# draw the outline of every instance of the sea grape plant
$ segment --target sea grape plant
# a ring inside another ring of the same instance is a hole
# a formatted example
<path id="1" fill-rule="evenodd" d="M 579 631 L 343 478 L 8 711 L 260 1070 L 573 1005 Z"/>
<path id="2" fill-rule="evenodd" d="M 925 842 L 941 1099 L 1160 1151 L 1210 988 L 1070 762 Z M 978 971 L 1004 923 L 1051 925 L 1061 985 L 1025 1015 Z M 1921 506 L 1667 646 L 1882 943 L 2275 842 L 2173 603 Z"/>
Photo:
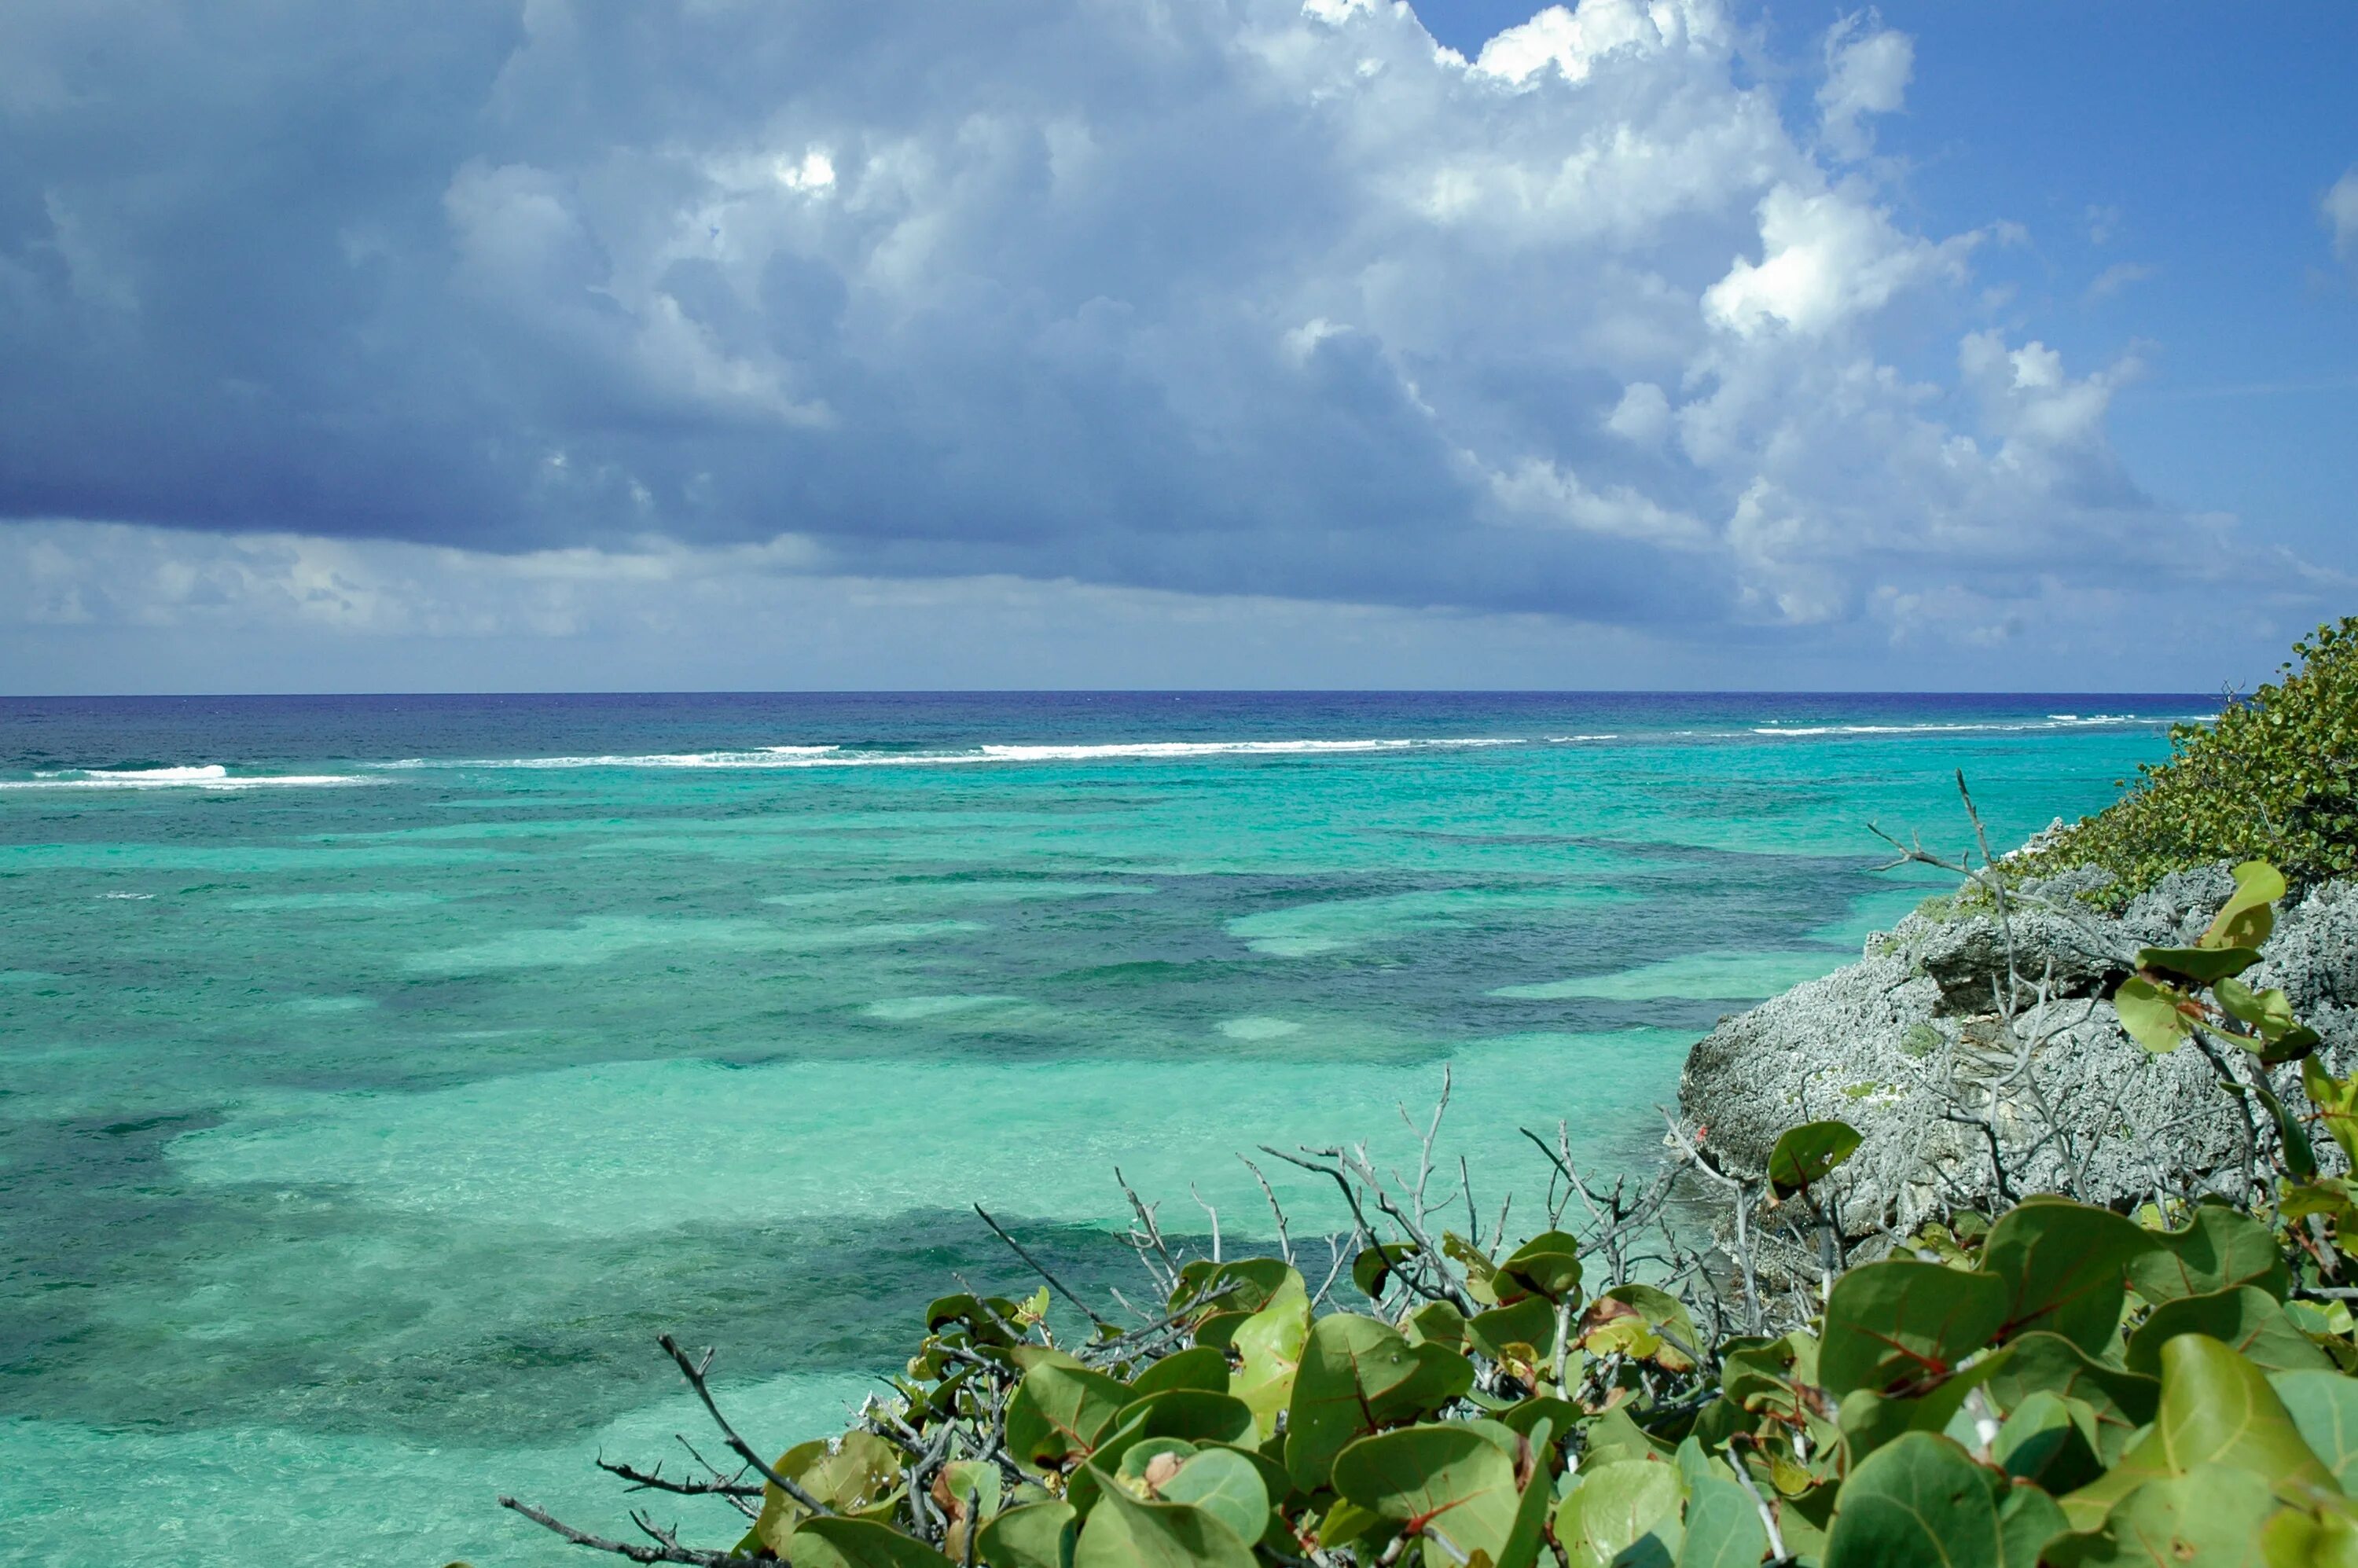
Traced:
<path id="1" fill-rule="evenodd" d="M 2268 1108 L 2274 1176 L 2235 1195 L 2127 1213 L 2034 1195 L 1993 1217 L 1954 1213 L 1828 1275 L 1767 1333 L 1726 1332 L 1725 1291 L 1764 1288 L 1722 1254 L 1707 1290 L 1631 1246 L 1661 1210 L 1595 1190 L 1551 1152 L 1589 1212 L 1585 1229 L 1555 1201 L 1537 1235 L 1438 1231 L 1427 1178 L 1387 1189 L 1360 1152 L 1310 1151 L 1298 1162 L 1338 1176 L 1352 1223 L 1316 1284 L 1289 1239 L 1277 1258 L 1183 1258 L 1141 1203 L 1138 1240 L 1160 1294 L 1134 1326 L 1118 1327 L 1053 1276 L 1027 1300 L 961 1292 L 932 1303 L 909 1361 L 844 1435 L 768 1457 L 726 1422 L 705 1382 L 708 1363 L 665 1343 L 717 1421 L 732 1459 L 694 1480 L 608 1464 L 636 1487 L 725 1500 L 744 1515 L 735 1544 L 692 1545 L 641 1511 L 638 1541 L 590 1535 L 509 1498 L 502 1502 L 575 1541 L 637 1562 L 840 1568 L 1726 1568 L 1764 1563 L 2077 1568 L 2083 1564 L 2358 1565 L 2358 1346 L 2343 1280 L 2358 1239 L 2358 1080 L 2333 1079 L 2280 995 L 2241 985 L 2284 884 L 2267 866 L 2244 866 L 2235 896 L 2194 947 L 2147 950 L 2124 992 L 2123 1021 L 2149 1049 L 2242 1053 L 2260 1069 L 2221 1080 Z M 1750 1201 L 1800 1202 L 1833 1228 L 1814 1195 L 1859 1145 L 1850 1127 L 1820 1121 L 1790 1131 Z M 2308 1109 L 2289 1110 L 2268 1087 L 2267 1066 L 2301 1060 Z M 2307 1135 L 2314 1122 L 2342 1152 L 2329 1173 Z M 1059 1328 L 1051 1288 L 1083 1312 Z"/>

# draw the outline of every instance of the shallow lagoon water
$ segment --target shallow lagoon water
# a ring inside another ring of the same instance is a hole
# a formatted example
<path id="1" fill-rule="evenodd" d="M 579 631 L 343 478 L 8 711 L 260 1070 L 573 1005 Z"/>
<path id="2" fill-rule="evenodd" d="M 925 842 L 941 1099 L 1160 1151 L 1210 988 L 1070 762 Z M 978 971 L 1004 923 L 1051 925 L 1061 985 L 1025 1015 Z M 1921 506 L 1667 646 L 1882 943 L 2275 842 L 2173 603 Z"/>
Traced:
<path id="1" fill-rule="evenodd" d="M 714 1344 L 747 1423 L 777 1446 L 830 1426 L 909 1343 L 924 1303 L 954 1274 L 999 1289 L 1025 1283 L 966 1206 L 982 1201 L 1077 1279 L 1125 1285 L 1113 1165 L 1198 1230 L 1192 1185 L 1234 1238 L 1267 1223 L 1239 1150 L 1361 1136 L 1399 1148 L 1399 1113 L 1455 1077 L 1449 1149 L 1470 1156 L 1483 1208 L 1544 1184 L 1516 1129 L 1565 1122 L 1582 1156 L 1607 1170 L 1651 1159 L 1684 1049 L 1721 1014 L 1841 963 L 1932 885 L 1878 864 L 1867 821 L 1962 848 L 1952 773 L 1962 766 L 2000 838 L 2099 806 L 2200 698 L 2108 697 L 1174 697 L 434 698 L 0 702 L 0 1522 L 12 1561 L 555 1563 L 571 1554 L 491 1505 L 506 1489 L 614 1528 L 626 1503 L 589 1465 L 597 1451 L 652 1459 L 690 1419 L 652 1336 Z M 1315 1228 L 1321 1196 L 1271 1173 Z"/>

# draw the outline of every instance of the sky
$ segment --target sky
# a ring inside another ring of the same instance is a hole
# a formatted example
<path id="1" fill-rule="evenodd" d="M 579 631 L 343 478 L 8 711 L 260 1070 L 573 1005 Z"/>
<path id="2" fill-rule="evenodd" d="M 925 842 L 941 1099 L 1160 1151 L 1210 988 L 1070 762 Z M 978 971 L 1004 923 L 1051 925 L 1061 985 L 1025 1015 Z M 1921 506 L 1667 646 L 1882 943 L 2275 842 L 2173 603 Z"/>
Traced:
<path id="1" fill-rule="evenodd" d="M 1875 10 L 1722 0 L 16 0 L 0 10 L 0 692 L 1257 687 L 2212 690 L 2263 679 L 2306 628 L 2358 607 L 2358 6 L 1898 0 Z"/>

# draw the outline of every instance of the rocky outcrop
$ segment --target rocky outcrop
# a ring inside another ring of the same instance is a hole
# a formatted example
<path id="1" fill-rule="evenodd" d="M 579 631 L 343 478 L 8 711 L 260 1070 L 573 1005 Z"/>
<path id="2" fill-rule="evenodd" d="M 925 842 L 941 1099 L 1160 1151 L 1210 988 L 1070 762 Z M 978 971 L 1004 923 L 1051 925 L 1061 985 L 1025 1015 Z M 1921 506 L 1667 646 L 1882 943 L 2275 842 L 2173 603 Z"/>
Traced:
<path id="1" fill-rule="evenodd" d="M 1959 1204 L 1985 1207 L 1999 1202 L 1989 1143 L 1995 1130 L 2014 1191 L 2071 1190 L 2100 1203 L 2136 1199 L 2166 1182 L 2165 1170 L 2205 1175 L 2231 1165 L 2241 1149 L 2238 1117 L 2201 1056 L 2191 1049 L 2153 1057 L 2124 1033 L 2109 1000 L 2141 946 L 2187 945 L 2201 933 L 2234 885 L 2223 866 L 2173 875 L 2113 919 L 2072 895 L 2102 885 L 2103 874 L 2087 869 L 2031 885 L 2006 922 L 1938 899 L 1868 941 L 1861 961 L 1725 1021 L 1689 1053 L 1680 1103 L 1725 1168 L 1757 1174 L 1780 1132 L 1803 1120 L 1839 1117 L 1863 1133 L 1863 1146 L 1846 1169 L 1845 1229 L 1864 1235 Z M 2298 1016 L 2323 1034 L 2328 1065 L 2345 1074 L 2358 1059 L 2358 885 L 2342 881 L 2288 901 L 2250 984 L 2285 989 Z M 2279 1089 L 2299 1100 L 2297 1074 L 2279 1068 Z M 2011 1030 L 2000 1011 L 2011 974 L 2015 1009 Z"/>

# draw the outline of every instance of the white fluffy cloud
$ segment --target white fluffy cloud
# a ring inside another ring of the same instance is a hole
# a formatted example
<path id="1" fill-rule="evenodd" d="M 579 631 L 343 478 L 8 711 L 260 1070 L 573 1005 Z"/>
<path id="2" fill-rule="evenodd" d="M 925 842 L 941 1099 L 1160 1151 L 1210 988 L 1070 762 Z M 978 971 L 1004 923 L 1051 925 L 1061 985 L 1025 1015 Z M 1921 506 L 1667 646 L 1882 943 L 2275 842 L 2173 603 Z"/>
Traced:
<path id="1" fill-rule="evenodd" d="M 481 578 L 478 611 L 529 628 L 557 562 L 624 560 L 677 603 L 684 575 L 799 572 L 813 580 L 1059 581 L 1120 591 L 1536 616 L 1696 644 L 1783 626 L 1798 638 L 1892 634 L 1894 607 L 1941 605 L 1942 635 L 2053 623 L 2017 606 L 2115 579 L 2122 540 L 2143 540 L 2146 593 L 2186 592 L 2226 570 L 2223 524 L 2157 505 L 2120 470 L 2103 422 L 2123 367 L 2072 367 L 1976 302 L 1972 235 L 1915 232 L 1865 157 L 1869 118 L 1901 107 L 1913 47 L 1867 16 L 1829 33 L 1815 124 L 1790 124 L 1751 59 L 1749 22 L 1717 0 L 1595 0 L 1542 10 L 1466 59 L 1433 43 L 1408 5 L 1379 0 L 1109 0 L 610 5 L 585 0 L 359 0 L 328 24 L 252 0 L 174 14 L 77 0 L 22 0 L 0 27 L 0 516 L 96 518 L 256 537 L 408 541 Z M 227 602 L 289 601 L 360 621 L 449 594 L 355 594 L 211 561 Z"/>
<path id="2" fill-rule="evenodd" d="M 1868 116 L 1892 114 L 1901 110 L 1914 66 L 1913 41 L 1906 34 L 1886 29 L 1872 12 L 1851 16 L 1831 28 L 1825 39 L 1826 77 L 1816 96 L 1826 141 L 1834 151 L 1845 157 L 1860 157 L 1872 146 L 1872 135 L 1864 123 Z"/>

